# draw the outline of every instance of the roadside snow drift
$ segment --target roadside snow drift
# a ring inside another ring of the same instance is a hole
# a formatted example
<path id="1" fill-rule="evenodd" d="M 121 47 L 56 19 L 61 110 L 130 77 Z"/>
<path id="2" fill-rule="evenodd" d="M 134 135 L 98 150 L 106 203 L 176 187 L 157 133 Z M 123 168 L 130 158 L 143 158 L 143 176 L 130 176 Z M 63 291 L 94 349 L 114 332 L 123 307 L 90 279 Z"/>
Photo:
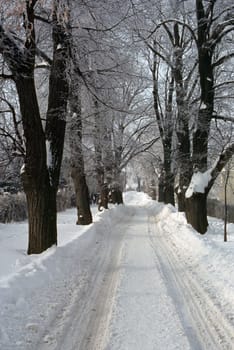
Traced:
<path id="1" fill-rule="evenodd" d="M 4 224 L 0 224 L 0 252 L 1 256 L 0 277 L 1 318 L 0 325 L 0 350 L 37 350 L 41 349 L 80 350 L 96 349 L 117 350 L 191 349 L 204 343 L 204 349 L 213 350 L 217 340 L 212 329 L 211 335 L 203 334 L 203 323 L 206 324 L 205 316 L 196 316 L 194 324 L 188 327 L 186 320 L 190 317 L 192 306 L 184 313 L 177 308 L 176 303 L 184 303 L 177 289 L 192 288 L 181 284 L 178 271 L 171 266 L 176 261 L 179 267 L 191 275 L 183 281 L 189 281 L 192 275 L 195 290 L 200 293 L 200 302 L 207 312 L 215 304 L 217 317 L 225 318 L 225 335 L 222 343 L 216 345 L 216 349 L 231 349 L 225 337 L 232 329 L 234 333 L 234 224 L 228 226 L 229 242 L 223 243 L 223 224 L 221 220 L 209 219 L 209 229 L 207 235 L 201 236 L 188 225 L 183 214 L 179 213 L 171 206 L 164 206 L 152 200 L 145 194 L 132 191 L 124 194 L 125 205 L 117 206 L 100 213 L 93 207 L 94 223 L 86 227 L 75 225 L 76 209 L 71 209 L 58 214 L 58 247 L 52 247 L 40 255 L 26 256 L 27 242 L 27 222 Z M 99 337 L 100 347 L 92 348 L 90 344 L 95 344 L 84 335 L 85 340 L 80 340 L 88 328 L 95 331 L 96 323 L 90 322 L 97 307 L 88 298 L 104 301 L 100 299 L 101 289 L 112 273 L 115 278 L 111 283 L 111 287 L 105 286 L 107 302 L 104 311 L 100 306 L 99 315 L 95 316 L 97 321 L 99 316 L 103 319 L 102 328 L 95 337 Z M 214 327 L 221 339 L 222 328 L 207 321 L 207 327 Z M 195 295 L 190 295 L 194 302 L 193 307 L 199 309 L 199 303 L 195 301 Z M 86 323 L 84 312 L 88 310 L 89 319 Z M 117 266 L 110 263 L 112 256 Z M 175 283 L 170 281 L 177 275 Z M 206 317 L 215 318 L 214 314 Z M 202 303 L 203 298 L 207 305 Z M 161 247 L 162 252 L 157 251 Z M 78 323 L 80 328 L 76 329 Z"/>

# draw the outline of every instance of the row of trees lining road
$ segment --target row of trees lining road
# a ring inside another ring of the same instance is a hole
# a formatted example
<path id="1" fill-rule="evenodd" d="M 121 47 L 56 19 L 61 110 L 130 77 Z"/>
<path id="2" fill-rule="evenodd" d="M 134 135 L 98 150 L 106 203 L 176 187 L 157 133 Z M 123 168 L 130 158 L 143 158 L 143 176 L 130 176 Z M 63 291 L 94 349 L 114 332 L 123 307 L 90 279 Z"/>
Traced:
<path id="1" fill-rule="evenodd" d="M 232 156 L 234 148 L 232 139 L 233 109 L 233 49 L 234 7 L 230 0 L 199 0 L 175 1 L 163 0 L 127 1 L 22 0 L 10 2 L 0 1 L 1 20 L 0 26 L 1 80 L 2 89 L 0 99 L 1 167 L 6 169 L 10 161 L 17 170 L 21 166 L 21 179 L 27 199 L 29 226 L 29 240 L 28 253 L 39 253 L 57 242 L 56 213 L 56 195 L 58 190 L 64 149 L 70 163 L 70 172 L 74 185 L 78 213 L 77 224 L 88 224 L 92 222 L 87 181 L 95 175 L 95 191 L 100 193 L 101 205 L 108 208 L 107 195 L 110 188 L 117 203 L 122 203 L 123 172 L 129 162 L 141 162 L 141 174 L 149 169 L 151 181 L 158 173 L 160 201 L 175 204 L 174 194 L 176 190 L 179 210 L 185 211 L 188 222 L 200 233 L 205 233 L 207 228 L 206 198 L 217 177 Z M 218 131 L 222 135 L 220 143 L 215 136 Z M 198 181 L 203 184 L 198 188 Z"/>
<path id="2" fill-rule="evenodd" d="M 127 124 L 120 126 L 122 134 L 118 139 L 122 139 L 121 144 L 112 146 L 116 130 L 117 117 L 113 111 L 122 112 L 124 103 L 120 102 L 118 109 L 107 99 L 123 89 L 117 84 L 124 72 L 122 68 L 125 58 L 118 58 L 117 54 L 118 48 L 112 47 L 114 34 L 109 16 L 111 9 L 112 15 L 117 15 L 115 27 L 125 19 L 128 9 L 123 8 L 123 14 L 119 12 L 119 7 L 114 4 L 77 2 L 64 0 L 44 1 L 34 0 L 8 3 L 1 2 L 1 10 L 4 18 L 0 27 L 0 49 L 2 56 L 3 95 L 8 93 L 8 99 L 1 99 L 10 107 L 2 114 L 6 115 L 7 123 L 2 123 L 5 140 L 9 141 L 10 134 L 6 128 L 9 118 L 13 119 L 12 129 L 15 152 L 23 157 L 23 165 L 21 169 L 21 177 L 28 204 L 29 234 L 28 254 L 39 253 L 57 242 L 56 217 L 56 194 L 58 189 L 63 150 L 66 123 L 68 124 L 70 153 L 71 173 L 74 183 L 78 213 L 77 224 L 89 224 L 92 220 L 89 204 L 89 196 L 85 176 L 85 168 L 82 145 L 82 104 L 85 112 L 91 109 L 95 125 L 100 124 L 102 128 L 95 163 L 100 162 L 96 172 L 98 179 L 101 168 L 101 179 L 98 184 L 100 193 L 106 186 L 106 182 L 114 182 L 120 196 L 117 202 L 122 202 L 120 176 L 121 170 L 128 160 L 154 143 L 155 137 L 151 140 L 142 140 L 143 131 L 152 123 L 141 120 L 134 127 L 135 115 L 131 126 L 128 120 L 128 130 L 126 135 Z M 16 103 L 11 109 L 10 101 L 17 96 Z M 92 137 L 94 149 L 97 131 Z M 109 51 L 102 62 L 104 49 Z M 131 101 L 124 112 L 129 113 Z M 88 109 L 82 99 L 91 104 Z M 108 119 L 115 120 L 112 125 Z M 109 162 L 113 157 L 113 151 L 115 161 Z M 111 84 L 107 83 L 111 76 Z M 133 95 L 138 93 L 133 90 Z M 136 96 L 132 96 L 132 102 Z"/>
<path id="3" fill-rule="evenodd" d="M 207 229 L 206 198 L 216 178 L 233 153 L 233 145 L 230 141 L 231 134 L 224 142 L 223 150 L 215 164 L 208 171 L 210 137 L 213 120 L 232 120 L 218 114 L 221 109 L 228 117 L 231 110 L 226 110 L 218 92 L 220 84 L 224 90 L 229 84 L 233 84 L 233 47 L 233 43 L 234 17 L 234 7 L 230 1 L 222 2 L 196 0 L 195 9 L 192 2 L 180 2 L 175 9 L 169 7 L 169 17 L 164 15 L 164 11 L 160 12 L 161 17 L 157 24 L 150 30 L 146 30 L 144 35 L 138 28 L 139 35 L 144 41 L 152 53 L 151 71 L 153 78 L 153 89 L 155 112 L 163 145 L 164 157 L 165 188 L 168 196 L 170 186 L 173 182 L 172 145 L 173 131 L 177 139 L 177 164 L 178 184 L 177 189 L 179 209 L 185 211 L 188 222 L 201 233 L 205 233 Z M 165 94 L 164 113 L 160 99 L 159 86 L 162 82 L 165 87 Z M 204 185 L 202 190 L 198 191 L 194 188 L 186 193 L 192 177 L 192 184 L 197 187 L 197 181 L 203 181 Z M 173 93 L 175 101 L 175 110 L 173 118 Z M 159 76 L 164 70 L 163 83 Z M 169 200 L 165 197 L 166 202 L 174 203 L 173 198 Z M 163 64 L 164 68 L 159 69 L 159 64 Z"/>

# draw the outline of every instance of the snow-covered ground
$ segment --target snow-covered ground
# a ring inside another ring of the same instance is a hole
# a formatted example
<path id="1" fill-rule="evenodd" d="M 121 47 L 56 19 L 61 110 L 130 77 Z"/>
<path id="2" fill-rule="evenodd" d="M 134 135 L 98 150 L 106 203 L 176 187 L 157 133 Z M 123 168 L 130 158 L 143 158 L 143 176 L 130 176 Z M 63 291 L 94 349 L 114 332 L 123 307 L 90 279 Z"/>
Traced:
<path id="1" fill-rule="evenodd" d="M 145 193 L 127 192 L 125 196 L 125 204 L 100 213 L 94 208 L 94 223 L 87 227 L 75 226 L 76 214 L 75 208 L 58 214 L 58 247 L 53 247 L 39 255 L 27 256 L 27 223 L 0 224 L 0 299 L 1 303 L 0 332 L 0 350 L 141 350 L 234 349 L 234 224 L 228 225 L 228 242 L 223 242 L 223 221 L 209 218 L 209 232 L 204 237 L 195 232 L 186 222 L 183 214 L 179 213 L 171 206 L 164 206 L 151 200 Z"/>

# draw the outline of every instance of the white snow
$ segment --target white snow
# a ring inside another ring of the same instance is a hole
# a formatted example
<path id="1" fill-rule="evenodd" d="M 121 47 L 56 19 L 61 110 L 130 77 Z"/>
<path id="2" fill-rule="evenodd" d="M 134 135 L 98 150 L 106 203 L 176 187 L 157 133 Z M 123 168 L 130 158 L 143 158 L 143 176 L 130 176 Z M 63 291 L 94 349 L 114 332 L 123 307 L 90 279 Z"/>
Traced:
<path id="1" fill-rule="evenodd" d="M 190 198 L 193 194 L 194 193 L 205 193 L 205 190 L 211 178 L 211 173 L 212 169 L 210 169 L 203 173 L 199 171 L 195 172 L 192 177 L 188 188 L 185 194 L 186 198 Z"/>
<path id="2" fill-rule="evenodd" d="M 47 167 L 50 168 L 52 167 L 52 157 L 51 146 L 51 142 L 48 140 L 46 140 L 46 147 L 47 163 Z"/>
<path id="3" fill-rule="evenodd" d="M 22 175 L 25 171 L 25 164 L 23 164 L 20 170 L 20 175 Z"/>
<path id="4" fill-rule="evenodd" d="M 203 110 L 207 109 L 207 105 L 203 102 L 202 101 L 200 108 L 200 110 Z"/>
<path id="5" fill-rule="evenodd" d="M 143 350 L 232 349 L 234 338 L 234 224 L 228 224 L 228 242 L 223 242 L 223 221 L 209 218 L 209 229 L 207 235 L 200 235 L 187 224 L 184 215 L 169 205 L 165 206 L 153 201 L 145 194 L 132 191 L 125 194 L 125 204 L 99 213 L 94 206 L 94 223 L 86 227 L 75 225 L 76 217 L 76 209 L 71 209 L 58 214 L 58 247 L 53 247 L 39 255 L 27 256 L 27 222 L 4 224 L 0 224 L 0 252 L 1 256 L 0 275 L 0 298 L 1 302 L 0 333 L 0 349 L 7 350 L 97 350 Z"/>
<path id="6" fill-rule="evenodd" d="M 41 68 L 49 68 L 50 66 L 49 62 L 48 62 L 44 60 L 43 59 L 40 63 L 36 64 L 35 63 L 35 67 L 39 67 L 38 66 Z"/>

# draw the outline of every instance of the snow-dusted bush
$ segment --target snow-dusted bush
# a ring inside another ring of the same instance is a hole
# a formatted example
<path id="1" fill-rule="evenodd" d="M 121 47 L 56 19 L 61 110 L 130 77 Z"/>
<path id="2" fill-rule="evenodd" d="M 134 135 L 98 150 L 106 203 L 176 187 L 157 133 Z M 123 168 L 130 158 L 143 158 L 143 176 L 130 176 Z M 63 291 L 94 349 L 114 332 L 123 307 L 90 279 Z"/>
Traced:
<path id="1" fill-rule="evenodd" d="M 24 193 L 12 194 L 5 193 L 2 195 L 0 195 L 0 222 L 5 223 L 13 221 L 21 221 L 27 218 L 27 209 L 26 198 Z"/>
<path id="2" fill-rule="evenodd" d="M 4 193 L 0 195 L 0 223 L 7 223 L 13 221 L 24 221 L 27 217 L 27 206 L 25 193 L 21 192 L 17 194 Z M 57 199 L 57 210 L 62 211 L 68 208 L 72 207 L 72 190 L 63 189 L 58 192 Z"/>
<path id="3" fill-rule="evenodd" d="M 64 188 L 59 190 L 57 194 L 57 211 L 63 211 L 68 208 L 72 208 L 70 207 L 74 206 L 73 195 L 73 191 L 70 189 Z"/>

